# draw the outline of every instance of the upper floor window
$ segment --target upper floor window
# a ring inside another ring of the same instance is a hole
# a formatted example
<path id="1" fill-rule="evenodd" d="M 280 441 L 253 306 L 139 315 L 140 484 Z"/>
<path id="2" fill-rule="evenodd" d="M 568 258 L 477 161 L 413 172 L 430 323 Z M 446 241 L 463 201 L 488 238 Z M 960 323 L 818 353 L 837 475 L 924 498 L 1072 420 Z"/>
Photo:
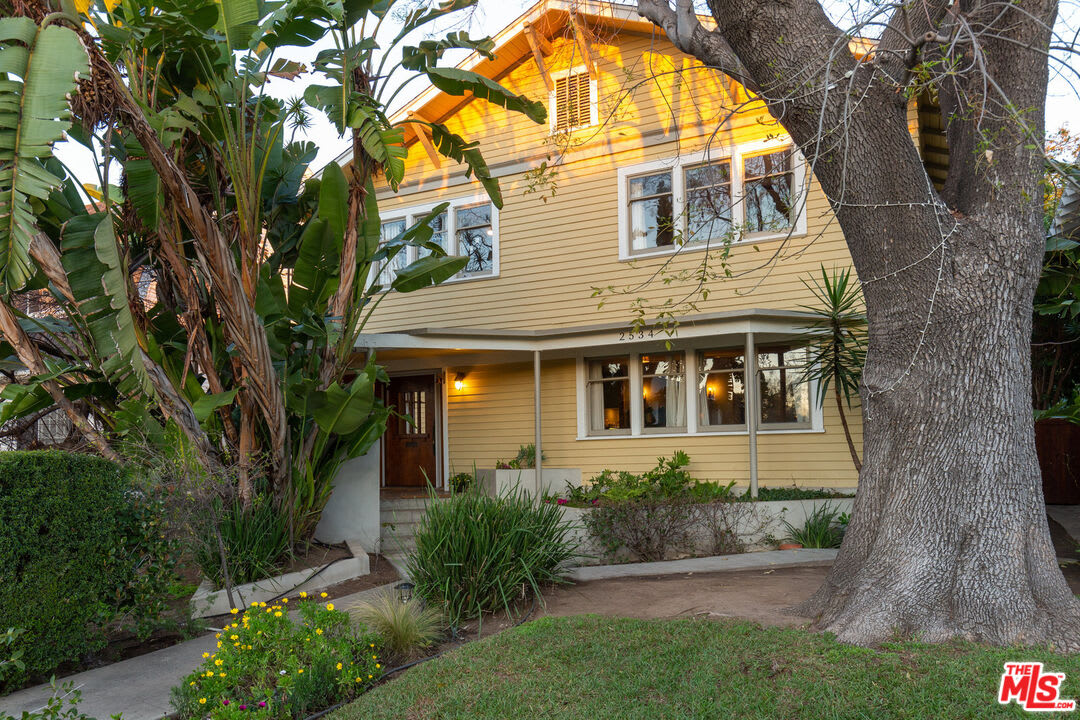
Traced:
<path id="1" fill-rule="evenodd" d="M 804 172 L 790 148 L 761 150 L 758 145 L 719 149 L 702 156 L 647 163 L 619 169 L 619 217 L 620 259 L 673 252 L 682 247 L 701 249 L 744 239 L 758 240 L 805 233 L 805 218 L 799 207 L 799 192 Z"/>
<path id="2" fill-rule="evenodd" d="M 597 123 L 596 84 L 585 70 L 572 70 L 563 76 L 554 78 L 554 88 L 549 97 L 549 111 L 552 132 L 563 132 Z"/>
<path id="3" fill-rule="evenodd" d="M 448 256 L 465 256 L 468 260 L 466 267 L 447 282 L 461 279 L 496 276 L 498 272 L 498 215 L 490 201 L 473 196 L 450 201 L 450 207 L 433 218 L 429 225 L 433 232 L 429 242 L 442 248 Z M 381 243 L 385 244 L 398 238 L 409 228 L 430 213 L 435 204 L 384 213 L 381 232 Z M 398 272 L 413 262 L 432 253 L 429 248 L 408 246 L 404 248 L 391 259 L 377 268 L 379 284 L 386 288 L 390 287 Z"/>

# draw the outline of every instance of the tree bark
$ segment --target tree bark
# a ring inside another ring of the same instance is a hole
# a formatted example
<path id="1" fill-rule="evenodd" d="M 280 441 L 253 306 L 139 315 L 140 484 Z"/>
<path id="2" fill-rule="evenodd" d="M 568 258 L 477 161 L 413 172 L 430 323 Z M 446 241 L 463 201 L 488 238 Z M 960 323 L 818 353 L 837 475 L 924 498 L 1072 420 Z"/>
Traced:
<path id="1" fill-rule="evenodd" d="M 920 13 L 926 22 L 912 24 L 893 17 L 883 52 L 860 60 L 850 53 L 847 35 L 835 27 L 815 0 L 708 0 L 720 36 L 760 88 L 760 96 L 803 153 L 835 211 L 864 290 L 870 343 L 861 388 L 864 423 L 863 464 L 850 527 L 826 583 L 799 610 L 848 643 L 875 644 L 900 634 L 935 642 L 957 637 L 1000 644 L 1044 644 L 1071 651 L 1080 650 L 1080 607 L 1058 568 L 1049 535 L 1034 444 L 1030 351 L 1032 304 L 1043 252 L 1039 183 L 1049 40 L 1058 4 L 1052 0 L 1028 0 L 1017 5 L 961 0 L 953 5 L 925 0 L 905 4 L 905 12 Z M 925 30 L 920 52 L 950 53 L 951 67 L 972 68 L 966 75 L 939 79 L 944 116 L 949 119 L 950 178 L 939 196 L 926 172 L 907 126 L 907 67 L 896 59 L 912 57 L 901 41 L 904 26 Z M 639 11 L 667 29 L 674 21 L 659 5 L 639 0 Z M 952 49 L 924 38 L 931 33 L 957 37 Z M 693 55 L 699 34 L 693 42 L 675 43 Z"/>

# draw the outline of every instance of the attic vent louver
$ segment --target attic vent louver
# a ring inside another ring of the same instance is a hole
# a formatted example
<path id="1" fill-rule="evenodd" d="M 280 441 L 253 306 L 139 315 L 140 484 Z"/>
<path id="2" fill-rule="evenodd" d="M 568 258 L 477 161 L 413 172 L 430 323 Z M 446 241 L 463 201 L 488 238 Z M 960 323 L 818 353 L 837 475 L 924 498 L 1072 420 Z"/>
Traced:
<path id="1" fill-rule="evenodd" d="M 583 72 L 569 75 L 555 80 L 555 131 L 565 131 L 591 124 L 591 85 L 589 75 Z"/>

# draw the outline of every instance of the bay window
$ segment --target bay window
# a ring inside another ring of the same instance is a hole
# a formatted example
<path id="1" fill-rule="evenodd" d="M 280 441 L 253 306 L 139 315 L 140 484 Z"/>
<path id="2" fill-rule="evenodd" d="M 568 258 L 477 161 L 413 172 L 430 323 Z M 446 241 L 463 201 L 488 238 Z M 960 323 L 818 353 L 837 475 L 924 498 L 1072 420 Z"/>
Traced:
<path id="1" fill-rule="evenodd" d="M 748 432 L 749 408 L 754 408 L 757 430 L 763 433 L 822 431 L 822 409 L 813 399 L 812 383 L 807 379 L 810 354 L 803 345 L 771 343 L 758 346 L 752 373 L 744 347 L 702 347 L 676 351 L 643 352 L 614 356 L 579 359 L 579 436 L 721 434 L 742 434 Z"/>

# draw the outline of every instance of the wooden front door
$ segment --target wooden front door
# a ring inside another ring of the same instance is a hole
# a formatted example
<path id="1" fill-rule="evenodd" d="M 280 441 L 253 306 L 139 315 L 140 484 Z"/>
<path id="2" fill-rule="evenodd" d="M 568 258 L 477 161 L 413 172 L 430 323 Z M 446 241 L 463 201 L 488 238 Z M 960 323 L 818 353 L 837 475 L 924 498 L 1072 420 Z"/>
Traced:
<path id="1" fill-rule="evenodd" d="M 440 411 L 435 375 L 421 375 L 402 377 L 391 377 L 387 390 L 386 400 L 401 417 L 390 417 L 384 439 L 384 484 L 388 487 L 425 487 L 429 483 L 437 486 L 436 419 Z"/>

